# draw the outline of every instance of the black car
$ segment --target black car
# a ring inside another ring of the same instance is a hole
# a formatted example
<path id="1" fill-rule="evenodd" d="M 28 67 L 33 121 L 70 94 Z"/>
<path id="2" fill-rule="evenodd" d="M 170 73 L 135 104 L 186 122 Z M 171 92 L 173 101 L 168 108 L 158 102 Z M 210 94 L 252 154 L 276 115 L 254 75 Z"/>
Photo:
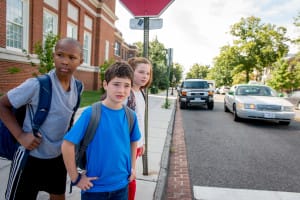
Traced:
<path id="1" fill-rule="evenodd" d="M 213 96 L 214 92 L 213 91 L 209 86 L 208 82 L 206 80 L 200 79 L 187 79 L 182 82 L 182 84 L 178 89 L 179 101 L 181 110 L 190 106 L 205 105 L 206 105 L 209 110 L 212 110 L 214 106 L 214 100 Z"/>

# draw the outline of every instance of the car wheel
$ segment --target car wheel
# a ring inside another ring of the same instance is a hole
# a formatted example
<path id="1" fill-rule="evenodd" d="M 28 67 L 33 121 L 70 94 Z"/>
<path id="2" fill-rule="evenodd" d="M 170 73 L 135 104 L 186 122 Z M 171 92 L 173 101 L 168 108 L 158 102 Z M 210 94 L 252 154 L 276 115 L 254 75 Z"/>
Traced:
<path id="1" fill-rule="evenodd" d="M 240 116 L 239 118 L 236 111 L 236 107 L 234 103 L 233 108 L 233 115 L 234 121 L 238 122 L 239 120 L 240 122 Z"/>
<path id="2" fill-rule="evenodd" d="M 208 110 L 213 110 L 214 106 L 214 103 L 212 102 L 208 103 L 207 106 Z"/>
<path id="3" fill-rule="evenodd" d="M 229 112 L 229 109 L 227 107 L 225 101 L 224 104 L 224 110 L 225 112 Z"/>
<path id="4" fill-rule="evenodd" d="M 180 109 L 186 109 L 186 103 L 182 102 L 180 102 Z"/>
<path id="5" fill-rule="evenodd" d="M 280 126 L 281 125 L 285 125 L 288 126 L 290 123 L 290 121 L 279 121 Z"/>

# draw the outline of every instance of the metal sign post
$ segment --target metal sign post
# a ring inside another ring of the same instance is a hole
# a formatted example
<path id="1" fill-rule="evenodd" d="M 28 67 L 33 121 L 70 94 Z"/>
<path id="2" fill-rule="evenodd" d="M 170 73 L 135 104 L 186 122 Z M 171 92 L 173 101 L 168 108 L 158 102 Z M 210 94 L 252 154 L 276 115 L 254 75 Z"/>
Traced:
<path id="1" fill-rule="evenodd" d="M 145 123 L 145 151 L 142 157 L 143 165 L 143 175 L 148 175 L 148 90 L 146 87 L 145 94 Z M 149 17 L 144 17 L 144 43 L 143 52 L 143 56 L 148 59 L 149 55 Z"/>
<path id="2" fill-rule="evenodd" d="M 143 56 L 148 59 L 149 57 L 149 28 L 157 29 L 162 27 L 162 20 L 158 19 L 154 20 L 150 28 L 150 17 L 154 18 L 159 17 L 162 13 L 171 3 L 176 0 L 150 0 L 152 1 L 146 0 L 119 0 L 135 17 L 143 17 L 144 21 L 143 20 L 144 26 L 144 52 Z M 145 152 L 142 158 L 143 160 L 143 175 L 148 175 L 148 88 L 145 91 L 146 106 L 145 111 Z M 138 20 L 139 21 L 132 20 L 134 21 L 130 23 L 137 23 L 137 27 L 135 24 L 133 29 L 138 29 L 142 21 Z"/>

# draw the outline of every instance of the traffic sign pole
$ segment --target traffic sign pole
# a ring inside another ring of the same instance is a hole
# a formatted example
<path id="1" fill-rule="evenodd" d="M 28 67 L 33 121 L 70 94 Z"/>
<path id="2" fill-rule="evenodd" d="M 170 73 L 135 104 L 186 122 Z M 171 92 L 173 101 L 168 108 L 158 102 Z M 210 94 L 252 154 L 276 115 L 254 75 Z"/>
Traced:
<path id="1" fill-rule="evenodd" d="M 126 8 L 136 17 L 144 17 L 144 51 L 143 56 L 148 59 L 149 55 L 149 17 L 159 17 L 159 16 L 171 3 L 175 1 L 176 0 L 150 0 L 152 1 L 146 0 L 120 0 L 121 4 L 122 2 Z M 145 123 L 145 152 L 142 158 L 143 158 L 143 173 L 144 175 L 148 175 L 148 89 L 145 90 L 146 96 L 145 94 L 146 98 Z"/>
<path id="2" fill-rule="evenodd" d="M 142 157 L 143 165 L 143 175 L 148 175 L 148 90 L 146 87 L 145 94 L 145 101 L 146 99 L 145 106 L 145 145 L 145 151 Z M 144 35 L 143 56 L 148 59 L 149 55 L 149 17 L 144 17 Z"/>

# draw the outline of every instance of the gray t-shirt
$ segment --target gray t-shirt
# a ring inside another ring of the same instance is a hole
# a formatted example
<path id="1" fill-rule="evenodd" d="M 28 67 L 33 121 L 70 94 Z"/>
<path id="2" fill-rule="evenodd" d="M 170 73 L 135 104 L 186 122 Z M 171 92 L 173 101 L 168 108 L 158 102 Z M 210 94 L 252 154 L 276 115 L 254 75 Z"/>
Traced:
<path id="1" fill-rule="evenodd" d="M 40 145 L 35 149 L 30 152 L 30 156 L 31 155 L 38 158 L 48 159 L 58 157 L 61 153 L 61 144 L 64 136 L 68 129 L 73 112 L 73 110 L 77 102 L 77 94 L 76 83 L 74 77 L 72 77 L 71 82 L 71 91 L 65 91 L 62 87 L 55 73 L 55 69 L 49 72 L 52 84 L 52 96 L 50 109 L 48 115 L 46 119 L 40 128 L 40 132 L 42 135 L 42 141 Z M 21 106 L 27 104 L 26 116 L 24 121 L 23 128 L 24 132 L 32 132 L 32 122 L 33 116 L 36 111 L 38 103 L 39 95 L 39 81 L 35 78 L 30 78 L 23 83 L 17 87 L 9 91 L 7 95 L 11 104 L 16 108 Z"/>

